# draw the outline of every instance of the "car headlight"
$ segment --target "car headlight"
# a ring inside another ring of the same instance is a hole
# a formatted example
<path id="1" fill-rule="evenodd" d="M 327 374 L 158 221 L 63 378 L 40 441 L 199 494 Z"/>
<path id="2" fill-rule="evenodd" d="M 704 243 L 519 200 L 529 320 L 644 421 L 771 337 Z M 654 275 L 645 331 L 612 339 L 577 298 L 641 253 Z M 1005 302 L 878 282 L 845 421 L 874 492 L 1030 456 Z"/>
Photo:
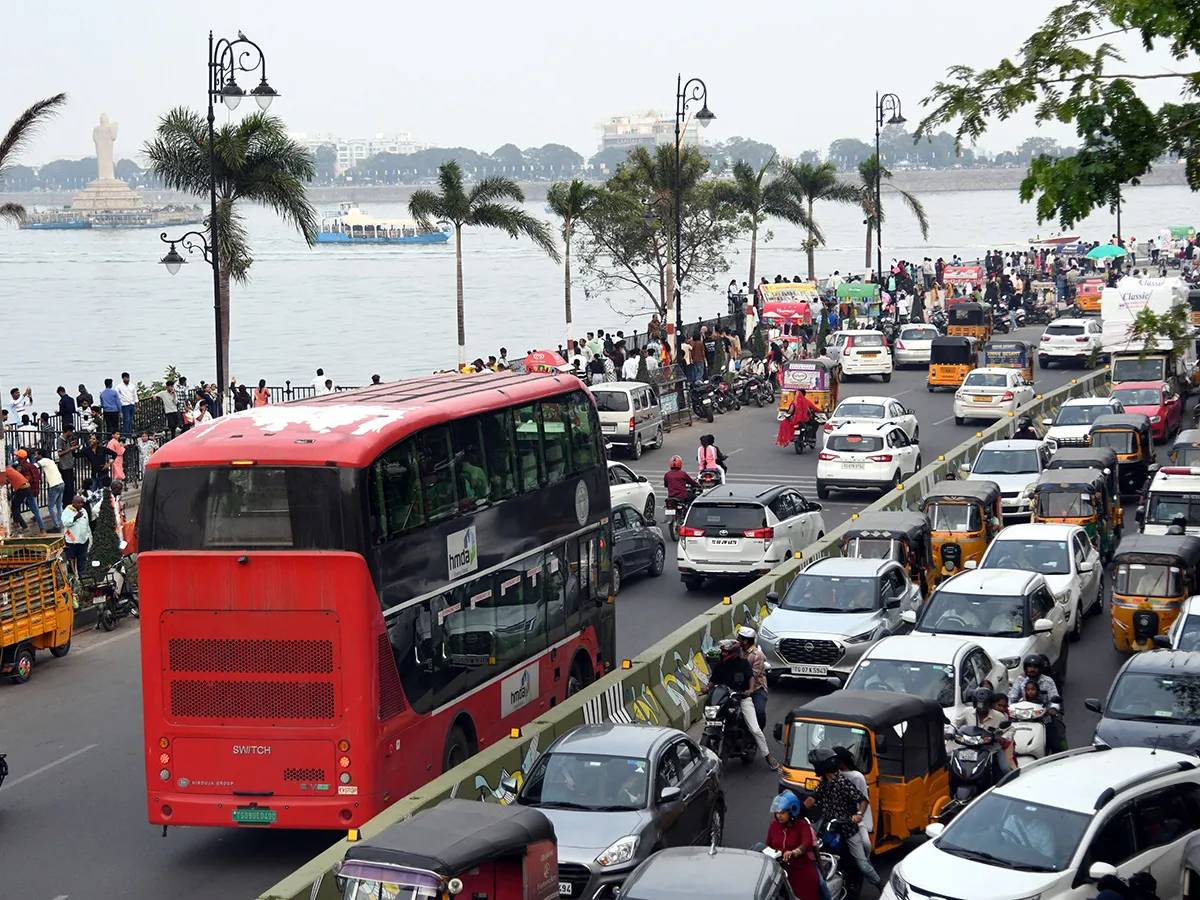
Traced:
<path id="1" fill-rule="evenodd" d="M 774 642 L 778 640 L 778 636 L 764 625 L 765 626 L 760 626 L 759 635 L 760 639 L 764 639 L 768 641 Z"/>
<path id="2" fill-rule="evenodd" d="M 610 866 L 623 864 L 632 860 L 638 846 L 639 838 L 634 835 L 629 835 L 619 839 L 598 856 L 596 860 L 601 866 Z"/>
<path id="3" fill-rule="evenodd" d="M 1150 417 L 1150 421 L 1153 425 L 1161 422 L 1161 417 L 1156 415 Z"/>
<path id="4" fill-rule="evenodd" d="M 873 628 L 863 633 L 846 638 L 845 641 L 848 644 L 856 644 L 863 643 L 872 639 L 876 633 L 876 628 Z"/>
<path id="5" fill-rule="evenodd" d="M 1007 669 L 1013 669 L 1018 667 L 1021 661 L 1021 657 L 1017 656 L 1005 657 L 999 659 L 1000 664 Z"/>
<path id="6" fill-rule="evenodd" d="M 894 869 L 889 881 L 889 885 L 898 900 L 908 900 L 909 894 L 908 884 L 902 876 L 898 869 Z"/>
<path id="7" fill-rule="evenodd" d="M 1030 499 L 1033 497 L 1035 490 L 1035 485 L 1028 485 L 1024 490 L 1021 496 L 1026 499 Z"/>

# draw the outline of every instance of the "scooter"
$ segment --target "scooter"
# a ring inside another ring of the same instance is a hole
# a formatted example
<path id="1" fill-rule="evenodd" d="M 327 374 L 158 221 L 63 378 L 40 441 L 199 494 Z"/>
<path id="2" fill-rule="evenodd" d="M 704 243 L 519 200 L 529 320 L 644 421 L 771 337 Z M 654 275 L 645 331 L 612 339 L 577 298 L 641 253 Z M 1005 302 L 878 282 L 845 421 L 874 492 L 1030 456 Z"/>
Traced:
<path id="1" fill-rule="evenodd" d="M 1051 712 L 1048 706 L 1027 701 L 1010 704 L 1009 713 L 1010 720 L 1013 724 L 1012 735 L 1015 745 L 1015 754 L 1018 765 L 1045 757 L 1047 753 L 1047 735 L 1046 722 Z"/>
<path id="2" fill-rule="evenodd" d="M 130 586 L 127 576 L 125 557 L 122 557 L 109 568 L 104 577 L 95 587 L 93 597 L 93 607 L 100 607 L 96 628 L 106 631 L 114 630 L 119 620 L 128 616 L 139 618 L 139 602 L 136 594 Z M 99 560 L 92 560 L 92 568 L 100 568 Z"/>
<path id="3" fill-rule="evenodd" d="M 956 730 L 953 737 L 955 746 L 950 756 L 950 785 L 951 799 L 942 813 L 942 821 L 946 822 L 978 796 L 995 785 L 998 780 L 998 762 L 996 758 L 1002 750 L 999 740 L 994 733 L 977 725 L 968 725 Z"/>
<path id="4" fill-rule="evenodd" d="M 740 706 L 742 694 L 733 691 L 725 685 L 713 685 L 704 707 L 704 727 L 700 744 L 716 753 L 722 761 L 737 756 L 747 765 L 753 761 L 758 751 L 757 744 L 747 728 Z"/>

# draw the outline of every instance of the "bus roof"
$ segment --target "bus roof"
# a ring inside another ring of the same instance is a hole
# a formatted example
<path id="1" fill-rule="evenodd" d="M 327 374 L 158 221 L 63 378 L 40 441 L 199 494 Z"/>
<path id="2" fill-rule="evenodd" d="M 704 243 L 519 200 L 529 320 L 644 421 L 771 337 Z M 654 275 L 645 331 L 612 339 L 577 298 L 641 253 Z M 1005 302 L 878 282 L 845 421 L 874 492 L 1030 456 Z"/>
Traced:
<path id="1" fill-rule="evenodd" d="M 270 405 L 222 417 L 192 429 L 162 446 L 147 462 L 149 468 L 198 465 L 226 465 L 242 461 L 273 465 L 332 465 L 363 468 L 404 437 L 434 424 L 583 389 L 582 382 L 572 375 L 490 372 L 478 374 L 449 374 L 410 379 L 333 393 L 289 403 Z"/>

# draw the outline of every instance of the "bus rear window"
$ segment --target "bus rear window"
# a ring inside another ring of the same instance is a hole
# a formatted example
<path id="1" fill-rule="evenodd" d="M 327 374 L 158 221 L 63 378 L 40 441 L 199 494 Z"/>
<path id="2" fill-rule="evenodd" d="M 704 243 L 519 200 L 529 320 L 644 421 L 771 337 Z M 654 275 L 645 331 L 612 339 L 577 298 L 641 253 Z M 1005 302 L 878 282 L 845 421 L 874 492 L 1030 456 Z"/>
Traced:
<path id="1" fill-rule="evenodd" d="M 248 466 L 244 467 L 186 467 L 158 469 L 155 475 L 147 533 L 140 535 L 141 549 L 184 551 L 211 550 L 251 550 L 256 549 L 337 550 L 346 548 L 338 470 L 329 468 Z"/>

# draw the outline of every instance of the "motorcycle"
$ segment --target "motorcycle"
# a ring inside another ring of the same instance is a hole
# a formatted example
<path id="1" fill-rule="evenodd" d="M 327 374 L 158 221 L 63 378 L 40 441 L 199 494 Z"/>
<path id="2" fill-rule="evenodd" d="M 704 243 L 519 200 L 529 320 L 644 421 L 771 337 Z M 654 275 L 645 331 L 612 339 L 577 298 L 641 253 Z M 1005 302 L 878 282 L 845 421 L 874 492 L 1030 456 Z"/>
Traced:
<path id="1" fill-rule="evenodd" d="M 818 834 L 817 842 L 818 858 L 821 873 L 829 890 L 831 900 L 845 900 L 847 895 L 845 881 L 842 874 L 839 857 L 835 854 L 825 850 L 823 842 Z M 782 852 L 773 848 L 768 847 L 765 843 L 760 842 L 755 844 L 750 848 L 752 852 L 760 852 L 777 862 L 781 862 Z"/>
<path id="2" fill-rule="evenodd" d="M 819 413 L 813 413 L 808 422 L 796 428 L 793 440 L 793 446 L 797 454 L 803 454 L 806 447 L 816 449 L 821 426 L 825 423 L 826 417 Z"/>
<path id="3" fill-rule="evenodd" d="M 740 706 L 742 694 L 733 691 L 725 685 L 713 685 L 704 707 L 704 725 L 701 744 L 715 753 L 722 761 L 737 756 L 746 764 L 751 763 L 757 754 L 757 746 L 745 723 Z"/>
<path id="4" fill-rule="evenodd" d="M 717 375 L 711 379 L 715 406 L 718 412 L 723 412 L 740 410 L 741 404 L 736 395 L 731 391 L 730 387 L 721 376 Z"/>
<path id="5" fill-rule="evenodd" d="M 710 423 L 714 422 L 714 404 L 712 386 L 705 382 L 695 382 L 690 385 L 689 392 L 694 416 L 700 419 L 704 419 Z"/>
<path id="6" fill-rule="evenodd" d="M 722 483 L 721 472 L 715 469 L 706 469 L 698 472 L 697 480 L 701 486 L 702 490 L 706 491 L 714 487 L 718 486 Z"/>
<path id="7" fill-rule="evenodd" d="M 996 734 L 977 725 L 968 725 L 955 730 L 953 740 L 956 745 L 950 756 L 950 782 L 951 800 L 943 812 L 943 822 L 967 805 L 978 796 L 995 785 L 999 778 L 998 754 L 1002 752 L 1000 742 Z"/>
<path id="8" fill-rule="evenodd" d="M 128 616 L 139 618 L 139 602 L 136 594 L 129 584 L 126 567 L 126 558 L 122 557 L 110 567 L 94 590 L 92 605 L 100 608 L 96 628 L 106 631 L 114 630 L 119 620 Z M 92 568 L 99 568 L 101 563 L 97 560 L 92 560 Z"/>
<path id="9" fill-rule="evenodd" d="M 664 515 L 667 521 L 670 540 L 677 542 L 682 524 L 693 501 L 698 494 L 697 489 L 689 487 L 689 495 L 687 499 L 672 498 L 668 497 L 665 502 L 664 509 Z"/>
<path id="10" fill-rule="evenodd" d="M 1050 708 L 1039 703 L 1022 701 L 1010 705 L 1009 714 L 1010 720 L 1013 724 L 1012 732 L 1015 745 L 1015 754 L 1018 765 L 1042 758 L 1047 755 L 1047 733 L 1046 722 L 1051 713 Z M 1053 698 L 1051 702 L 1057 702 L 1057 698 Z"/>

